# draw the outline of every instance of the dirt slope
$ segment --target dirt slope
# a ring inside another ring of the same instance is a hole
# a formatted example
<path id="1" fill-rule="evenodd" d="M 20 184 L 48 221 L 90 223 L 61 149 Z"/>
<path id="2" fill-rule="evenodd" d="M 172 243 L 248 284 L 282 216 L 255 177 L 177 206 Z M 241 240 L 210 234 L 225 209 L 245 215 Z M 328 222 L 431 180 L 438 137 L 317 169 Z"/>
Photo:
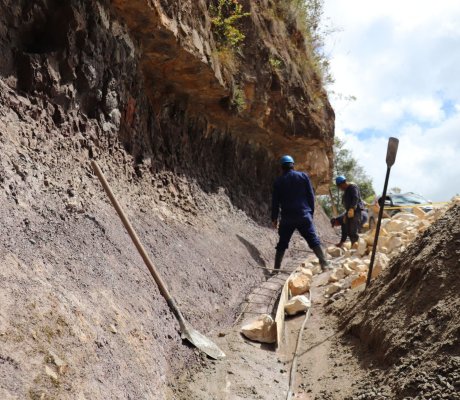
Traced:
<path id="1" fill-rule="evenodd" d="M 458 203 L 453 206 L 399 256 L 391 262 L 391 266 L 382 277 L 376 280 L 368 291 L 358 296 L 355 301 L 345 306 L 341 311 L 343 326 L 354 335 L 358 337 L 377 369 L 362 389 L 363 399 L 372 398 L 370 387 L 381 387 L 387 395 L 377 398 L 459 399 L 460 385 L 460 297 L 460 252 L 460 207 Z"/>

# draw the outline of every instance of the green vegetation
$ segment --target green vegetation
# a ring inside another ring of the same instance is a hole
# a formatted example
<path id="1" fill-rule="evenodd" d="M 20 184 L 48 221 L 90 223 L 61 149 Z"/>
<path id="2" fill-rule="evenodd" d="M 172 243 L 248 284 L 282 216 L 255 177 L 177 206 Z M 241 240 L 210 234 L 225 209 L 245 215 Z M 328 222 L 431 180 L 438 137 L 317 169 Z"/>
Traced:
<path id="1" fill-rule="evenodd" d="M 372 183 L 372 179 L 365 173 L 363 168 L 358 163 L 356 159 L 352 155 L 350 151 L 344 148 L 344 142 L 337 138 L 335 138 L 334 147 L 334 158 L 335 162 L 334 169 L 334 181 L 336 176 L 343 175 L 346 177 L 348 182 L 354 182 L 359 186 L 361 193 L 362 199 L 371 200 L 375 195 Z M 329 216 L 332 216 L 333 212 L 332 203 L 337 208 L 338 214 L 344 211 L 341 201 L 342 193 L 340 193 L 335 184 L 335 182 L 331 183 L 330 191 L 332 194 L 332 202 L 330 196 L 320 196 L 319 201 Z"/>
<path id="2" fill-rule="evenodd" d="M 239 86 L 235 86 L 233 90 L 232 98 L 231 100 L 231 104 L 232 108 L 233 108 L 239 112 L 243 111 L 246 107 L 246 97 L 244 92 Z"/>
<path id="3" fill-rule="evenodd" d="M 240 30 L 239 25 L 241 19 L 251 14 L 249 13 L 243 12 L 243 8 L 238 0 L 213 0 L 209 10 L 211 15 L 212 29 L 219 47 L 222 48 L 231 48 L 236 49 L 241 45 L 245 38 L 245 34 Z"/>
<path id="4" fill-rule="evenodd" d="M 275 10 L 278 17 L 284 20 L 289 30 L 296 29 L 304 39 L 308 64 L 317 74 L 324 85 L 330 84 L 334 81 L 330 71 L 330 63 L 328 58 L 324 51 L 324 41 L 326 36 L 332 32 L 332 30 L 323 28 L 322 21 L 324 0 L 278 0 L 280 1 L 271 0 L 272 6 Z"/>
<path id="5" fill-rule="evenodd" d="M 282 67 L 283 63 L 281 60 L 275 57 L 270 57 L 269 60 L 270 65 L 276 70 L 280 69 Z"/>

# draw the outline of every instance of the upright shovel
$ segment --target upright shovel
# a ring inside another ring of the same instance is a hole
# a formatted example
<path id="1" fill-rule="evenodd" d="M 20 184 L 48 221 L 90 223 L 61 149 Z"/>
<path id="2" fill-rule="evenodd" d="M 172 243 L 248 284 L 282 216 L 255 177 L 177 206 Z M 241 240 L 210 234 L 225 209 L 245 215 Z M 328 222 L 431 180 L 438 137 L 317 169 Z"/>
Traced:
<path id="1" fill-rule="evenodd" d="M 366 284 L 366 289 L 370 285 L 372 274 L 375 258 L 377 245 L 379 237 L 381 222 L 383 214 L 386 195 L 389 179 L 391 168 L 394 165 L 398 148 L 399 142 L 397 138 L 390 137 L 388 143 L 386 159 L 387 169 L 385 181 L 382 196 L 382 203 L 379 210 L 378 218 L 372 252 L 369 268 Z"/>
<path id="2" fill-rule="evenodd" d="M 92 166 L 112 204 L 116 210 L 131 238 L 155 281 L 159 288 L 160 292 L 165 299 L 170 308 L 176 317 L 180 326 L 182 339 L 187 339 L 190 343 L 213 359 L 221 359 L 225 357 L 224 352 L 212 341 L 197 331 L 186 321 L 157 271 L 154 265 L 147 254 L 136 233 L 114 195 L 97 163 L 93 159 Z"/>

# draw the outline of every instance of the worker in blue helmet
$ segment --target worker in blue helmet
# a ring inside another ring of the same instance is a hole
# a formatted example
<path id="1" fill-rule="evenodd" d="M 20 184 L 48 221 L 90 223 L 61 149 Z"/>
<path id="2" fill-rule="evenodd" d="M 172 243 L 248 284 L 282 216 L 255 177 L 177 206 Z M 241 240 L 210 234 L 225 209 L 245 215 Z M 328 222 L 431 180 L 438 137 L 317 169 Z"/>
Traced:
<path id="1" fill-rule="evenodd" d="M 341 239 L 337 246 L 342 247 L 348 236 L 352 244 L 352 248 L 357 248 L 359 237 L 358 233 L 367 217 L 365 210 L 363 199 L 362 201 L 359 186 L 352 182 L 348 182 L 345 176 L 341 175 L 336 177 L 335 182 L 338 188 L 343 192 L 342 199 L 342 203 L 345 209 L 345 213 L 341 215 L 331 223 L 333 226 L 339 224 L 342 226 L 342 232 Z"/>
<path id="2" fill-rule="evenodd" d="M 328 268 L 329 264 L 324 255 L 318 235 L 316 233 L 313 218 L 315 207 L 315 194 L 310 179 L 306 173 L 294 170 L 294 159 L 289 155 L 284 155 L 280 160 L 282 175 L 275 180 L 273 188 L 272 203 L 272 211 L 271 216 L 273 227 L 278 228 L 279 240 L 276 249 L 275 262 L 274 269 L 280 269 L 285 252 L 289 245 L 290 240 L 295 230 L 297 230 L 307 242 L 318 258 L 321 266 L 323 270 Z M 281 219 L 278 218 L 281 209 Z"/>

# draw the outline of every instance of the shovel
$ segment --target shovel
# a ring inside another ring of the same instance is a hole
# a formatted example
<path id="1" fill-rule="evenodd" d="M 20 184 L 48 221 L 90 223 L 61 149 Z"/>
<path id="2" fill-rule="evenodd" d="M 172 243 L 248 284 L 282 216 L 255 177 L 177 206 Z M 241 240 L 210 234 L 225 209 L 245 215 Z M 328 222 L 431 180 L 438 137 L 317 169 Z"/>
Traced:
<path id="1" fill-rule="evenodd" d="M 165 299 L 170 308 L 179 322 L 182 339 L 186 339 L 190 343 L 213 359 L 221 359 L 225 357 L 224 352 L 212 341 L 197 331 L 186 321 L 173 298 L 171 296 L 166 286 L 146 252 L 137 235 L 114 195 L 97 163 L 93 160 L 91 163 L 94 171 L 98 177 L 105 191 L 118 214 L 136 247 L 159 288 L 161 294 Z"/>
<path id="2" fill-rule="evenodd" d="M 399 143 L 399 139 L 390 136 L 388 144 L 386 158 L 387 170 L 384 185 L 382 196 L 383 201 L 386 197 L 388 184 L 391 168 L 394 165 L 398 148 Z M 366 289 L 368 288 L 371 282 L 373 268 L 375 259 L 377 244 L 378 242 L 381 224 L 384 208 L 384 203 L 381 204 L 379 211 L 378 218 L 373 246 L 371 258 L 366 283 Z"/>

